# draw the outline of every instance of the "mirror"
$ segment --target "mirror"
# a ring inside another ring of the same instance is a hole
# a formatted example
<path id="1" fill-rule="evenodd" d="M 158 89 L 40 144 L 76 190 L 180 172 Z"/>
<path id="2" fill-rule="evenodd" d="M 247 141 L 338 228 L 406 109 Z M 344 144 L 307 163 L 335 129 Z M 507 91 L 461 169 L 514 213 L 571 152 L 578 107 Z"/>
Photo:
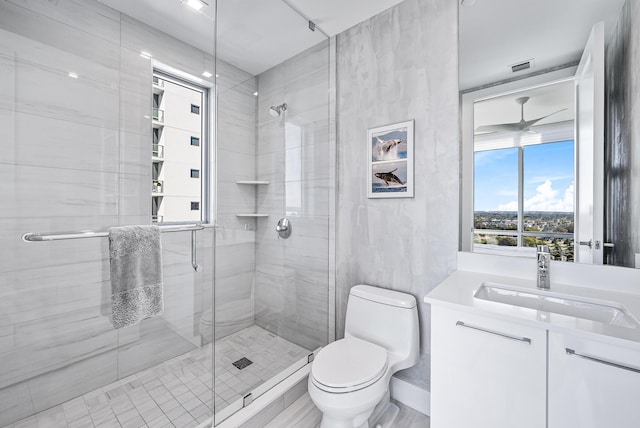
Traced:
<path id="1" fill-rule="evenodd" d="M 556 1 L 550 0 L 531 2 L 504 0 L 462 0 L 459 12 L 460 34 L 460 63 L 459 73 L 461 94 L 462 146 L 461 169 L 462 173 L 460 250 L 473 252 L 474 213 L 481 205 L 474 191 L 474 145 L 483 144 L 487 147 L 499 139 L 505 146 L 506 129 L 497 129 L 486 126 L 543 118 L 530 126 L 510 131 L 511 145 L 522 149 L 523 157 L 528 150 L 530 159 L 535 147 L 550 146 L 545 144 L 534 146 L 532 142 L 569 141 L 573 124 L 573 115 L 581 109 L 573 107 L 573 89 L 578 65 L 593 26 L 600 21 L 604 22 L 603 36 L 605 45 L 602 100 L 607 108 L 601 108 L 604 148 L 594 150 L 602 159 L 602 179 L 595 174 L 594 185 L 602 187 L 602 203 L 595 199 L 592 208 L 584 209 L 574 196 L 576 227 L 586 224 L 584 216 L 590 214 L 596 227 L 602 227 L 601 239 L 584 239 L 582 233 L 564 237 L 564 259 L 572 261 L 571 241 L 575 238 L 574 251 L 600 253 L 600 257 L 577 256 L 575 261 L 607 264 L 639 268 L 640 234 L 632 219 L 638 217 L 640 206 L 640 156 L 632 157 L 634 147 L 640 143 L 640 122 L 630 113 L 640 102 L 637 86 L 632 86 L 640 61 L 636 29 L 640 22 L 640 12 L 637 3 L 631 0 Z M 513 235 L 500 238 L 504 246 L 518 244 L 511 252 L 521 255 L 531 237 Z M 550 155 L 541 162 L 547 175 L 565 176 L 570 168 L 564 163 L 564 169 L 555 171 L 549 168 L 558 163 L 558 155 Z M 512 222 L 519 224 L 521 235 L 527 235 L 525 205 L 522 201 Z M 516 166 L 514 187 L 521 187 L 526 196 L 526 166 L 519 176 Z M 556 194 L 568 198 L 569 182 L 555 188 Z M 587 163 L 582 159 L 575 164 L 575 175 L 587 169 Z M 542 101 L 546 97 L 553 100 L 562 91 L 569 92 L 565 101 Z M 556 229 L 560 233 L 570 232 L 566 218 L 556 220 L 567 224 Z M 580 160 L 581 142 L 576 139 L 575 158 Z M 488 171 L 488 178 L 497 179 L 498 170 Z M 587 189 L 588 185 L 576 183 L 576 192 Z M 515 198 L 500 206 L 514 208 Z M 588 121 L 580 115 L 578 122 L 584 125 Z M 557 259 L 563 258 L 558 250 Z M 565 85 L 550 85 L 560 82 Z"/>

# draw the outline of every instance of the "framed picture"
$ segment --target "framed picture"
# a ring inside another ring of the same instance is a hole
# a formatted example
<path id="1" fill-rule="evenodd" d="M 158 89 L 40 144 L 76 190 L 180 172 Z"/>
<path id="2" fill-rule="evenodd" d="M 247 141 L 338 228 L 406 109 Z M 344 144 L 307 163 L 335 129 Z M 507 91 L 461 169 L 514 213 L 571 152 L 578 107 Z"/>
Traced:
<path id="1" fill-rule="evenodd" d="M 368 191 L 368 198 L 401 198 L 414 196 L 414 121 L 410 120 L 405 122 L 369 129 L 367 133 Z"/>

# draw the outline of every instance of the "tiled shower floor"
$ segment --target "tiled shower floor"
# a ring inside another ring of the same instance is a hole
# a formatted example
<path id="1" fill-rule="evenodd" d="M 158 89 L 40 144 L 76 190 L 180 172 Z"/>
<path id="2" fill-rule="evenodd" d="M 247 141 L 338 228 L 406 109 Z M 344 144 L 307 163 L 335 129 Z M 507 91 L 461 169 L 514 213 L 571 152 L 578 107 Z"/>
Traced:
<path id="1" fill-rule="evenodd" d="M 185 428 L 194 427 L 211 416 L 212 390 L 212 345 L 208 345 L 175 358 L 17 422 L 4 428 L 89 428 L 93 427 L 136 428 L 142 427 L 161 428 L 168 427 Z M 217 341 L 215 348 L 215 387 L 214 402 L 216 413 L 257 386 L 308 354 L 306 350 L 255 325 Z M 244 356 L 253 363 L 240 370 L 232 364 Z"/>

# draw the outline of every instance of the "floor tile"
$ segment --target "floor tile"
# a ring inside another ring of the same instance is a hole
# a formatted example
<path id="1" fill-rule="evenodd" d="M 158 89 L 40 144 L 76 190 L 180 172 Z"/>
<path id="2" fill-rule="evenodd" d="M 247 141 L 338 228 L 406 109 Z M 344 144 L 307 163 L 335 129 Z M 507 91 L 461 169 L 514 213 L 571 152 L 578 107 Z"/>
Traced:
<path id="1" fill-rule="evenodd" d="M 218 412 L 231 404 L 256 386 L 307 355 L 309 351 L 283 339 L 257 326 L 252 326 L 201 348 L 197 349 L 73 399 L 67 402 L 17 422 L 5 428 L 135 428 L 143 427 L 162 428 L 185 428 L 194 427 L 211 416 L 213 405 Z M 232 364 L 243 357 L 252 362 L 240 370 Z M 216 368 L 215 379 L 211 376 L 214 364 Z M 215 393 L 211 390 L 214 383 L 216 387 Z"/>

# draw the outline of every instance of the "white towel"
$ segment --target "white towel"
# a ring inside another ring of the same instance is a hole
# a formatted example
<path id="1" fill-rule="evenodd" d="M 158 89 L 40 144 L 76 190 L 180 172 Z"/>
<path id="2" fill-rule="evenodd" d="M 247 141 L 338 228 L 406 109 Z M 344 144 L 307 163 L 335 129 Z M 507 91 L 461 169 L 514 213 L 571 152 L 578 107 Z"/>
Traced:
<path id="1" fill-rule="evenodd" d="M 112 323 L 116 329 L 133 325 L 143 320 L 163 313 L 163 298 L 162 267 L 160 231 L 157 226 L 125 226 L 109 228 L 110 275 L 112 290 Z"/>

